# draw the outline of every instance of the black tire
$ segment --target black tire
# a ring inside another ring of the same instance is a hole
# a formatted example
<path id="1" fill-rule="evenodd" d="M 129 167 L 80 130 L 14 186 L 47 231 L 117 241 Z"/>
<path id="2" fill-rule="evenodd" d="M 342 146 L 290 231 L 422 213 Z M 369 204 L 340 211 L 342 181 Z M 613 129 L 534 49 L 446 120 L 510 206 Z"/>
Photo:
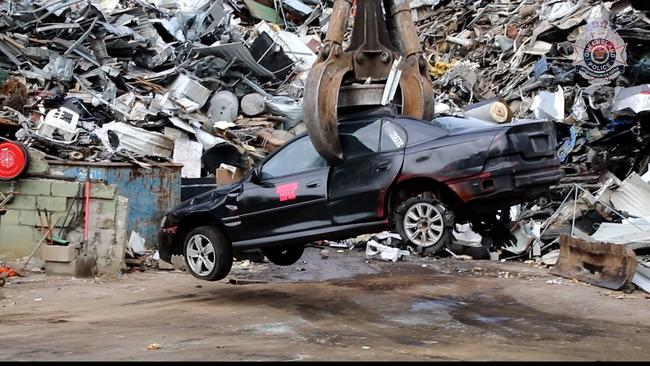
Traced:
<path id="1" fill-rule="evenodd" d="M 453 214 L 431 193 L 426 193 L 413 197 L 407 199 L 399 205 L 394 214 L 394 218 L 396 229 L 402 238 L 403 243 L 416 249 L 422 255 L 434 255 L 442 251 L 444 247 L 450 243 L 454 221 Z M 405 222 L 408 212 L 418 204 L 427 204 L 435 208 L 440 215 L 442 222 L 442 231 L 438 240 L 433 244 L 428 244 L 424 246 L 414 241 L 410 240 L 406 231 Z"/>
<path id="2" fill-rule="evenodd" d="M 221 230 L 212 226 L 202 226 L 194 229 L 186 236 L 183 246 L 183 252 L 188 271 L 195 277 L 207 281 L 217 281 L 226 277 L 229 273 L 232 267 L 233 261 L 233 256 L 231 244 L 229 240 Z M 213 265 L 212 269 L 208 271 L 208 268 L 203 260 L 199 263 L 191 259 L 188 255 L 188 251 L 196 251 L 197 242 L 191 243 L 192 239 L 199 240 L 202 245 L 207 244 L 206 239 L 212 246 L 212 255 L 207 251 L 201 255 L 208 261 L 212 261 Z M 201 269 L 200 273 L 197 273 L 197 264 Z"/>
<path id="3" fill-rule="evenodd" d="M 289 266 L 295 264 L 302 256 L 304 252 L 305 246 L 303 245 L 290 245 L 292 246 L 271 247 L 262 249 L 262 251 L 267 258 L 274 264 L 280 266 Z"/>

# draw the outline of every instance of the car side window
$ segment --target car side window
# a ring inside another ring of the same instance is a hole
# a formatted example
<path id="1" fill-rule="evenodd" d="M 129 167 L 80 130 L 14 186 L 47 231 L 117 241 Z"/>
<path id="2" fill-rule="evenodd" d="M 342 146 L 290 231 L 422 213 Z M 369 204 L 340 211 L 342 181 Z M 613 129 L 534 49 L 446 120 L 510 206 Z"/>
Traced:
<path id="1" fill-rule="evenodd" d="M 296 174 L 326 167 L 327 163 L 316 151 L 307 135 L 294 141 L 283 148 L 262 166 L 261 173 L 261 179 L 268 179 Z"/>
<path id="2" fill-rule="evenodd" d="M 384 120 L 382 123 L 381 135 L 381 139 L 380 143 L 381 147 L 381 151 L 390 151 L 394 150 L 403 149 L 407 141 L 407 137 L 405 132 L 400 128 L 388 120 Z"/>
<path id="3" fill-rule="evenodd" d="M 382 120 L 378 119 L 373 121 L 341 123 L 338 128 L 341 146 L 344 156 L 347 159 L 379 151 L 380 132 Z"/>

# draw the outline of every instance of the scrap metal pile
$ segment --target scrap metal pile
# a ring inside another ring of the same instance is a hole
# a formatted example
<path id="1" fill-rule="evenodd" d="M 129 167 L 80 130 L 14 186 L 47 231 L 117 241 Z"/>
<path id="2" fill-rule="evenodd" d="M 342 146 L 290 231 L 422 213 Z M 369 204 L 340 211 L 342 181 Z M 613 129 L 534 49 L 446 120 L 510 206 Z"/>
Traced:
<path id="1" fill-rule="evenodd" d="M 0 119 L 3 137 L 21 140 L 58 158 L 92 161 L 173 161 L 185 164 L 183 177 L 211 176 L 222 162 L 245 169 L 304 128 L 302 99 L 305 81 L 329 25 L 332 1 L 237 1 L 211 0 L 189 1 L 47 0 L 43 1 L 0 1 Z M 410 2 L 434 82 L 437 114 L 463 114 L 504 123 L 516 118 L 539 118 L 556 120 L 561 137 L 566 138 L 558 154 L 570 173 L 611 171 L 622 180 L 633 170 L 643 174 L 650 160 L 649 133 L 643 117 L 650 107 L 645 100 L 650 80 L 647 45 L 650 26 L 646 13 L 631 6 L 629 1 L 608 2 L 579 0 L 505 0 L 499 1 L 423 0 Z M 586 30 L 586 22 L 593 18 L 606 18 L 627 45 L 626 71 L 609 85 L 591 84 L 575 70 L 575 44 Z M 344 47 L 351 43 L 351 32 L 345 34 Z"/>
<path id="2" fill-rule="evenodd" d="M 489 250 L 499 250 L 493 258 L 534 258 L 552 266 L 557 261 L 561 236 L 623 244 L 627 252 L 602 251 L 601 258 L 594 258 L 592 253 L 582 253 L 571 239 L 564 239 L 563 251 L 571 251 L 576 263 L 558 262 L 557 273 L 612 288 L 619 288 L 634 278 L 637 285 L 649 291 L 647 249 L 650 245 L 650 231 L 646 225 L 650 206 L 648 167 L 650 159 L 650 57 L 650 24 L 648 4 L 640 1 L 618 1 L 612 2 L 576 0 L 516 1 L 453 1 L 424 0 L 412 2 L 432 73 L 436 98 L 436 114 L 458 114 L 503 123 L 516 119 L 543 119 L 555 121 L 559 136 L 563 142 L 558 151 L 566 177 L 549 195 L 540 201 L 512 208 L 509 220 L 488 238 L 475 234 L 468 225 L 455 228 L 454 255 L 470 253 L 475 257 L 487 258 Z M 607 271 L 621 270 L 614 281 L 606 276 Z"/>
<path id="3" fill-rule="evenodd" d="M 650 154 L 648 144 L 649 128 L 644 117 L 650 108 L 645 98 L 650 80 L 650 61 L 648 47 L 650 43 L 650 22 L 642 2 L 619 1 L 611 2 L 577 0 L 515 1 L 473 1 L 424 1 L 416 3 L 437 4 L 431 9 L 425 6 L 418 8 L 419 27 L 426 44 L 437 97 L 436 113 L 462 113 L 502 122 L 517 118 L 538 118 L 556 121 L 560 135 L 566 139 L 558 155 L 566 165 L 567 173 L 613 171 L 621 180 L 632 171 L 645 172 Z M 581 42 L 589 30 L 586 23 L 593 19 L 608 20 L 612 29 L 605 37 L 613 40 L 613 46 L 626 52 L 612 60 L 617 68 L 627 63 L 623 73 L 609 82 L 591 83 L 581 74 L 579 62 L 583 58 Z M 491 113 L 480 107 L 488 102 L 504 109 L 493 109 Z"/>
<path id="4" fill-rule="evenodd" d="M 130 161 L 145 166 L 167 161 L 184 164 L 183 177 L 194 178 L 211 176 L 224 164 L 246 170 L 297 132 L 304 131 L 302 98 L 308 73 L 314 63 L 329 26 L 333 1 L 313 0 L 52 0 L 34 1 L 0 1 L 0 136 L 40 149 L 51 159 L 94 161 Z M 546 199 L 513 209 L 512 229 L 491 238 L 516 257 L 539 257 L 558 247 L 560 233 L 605 239 L 627 235 L 620 231 L 605 234 L 601 231 L 619 225 L 649 234 L 650 186 L 642 180 L 650 162 L 650 84 L 650 22 L 645 1 L 625 0 L 610 2 L 588 0 L 411 0 L 411 14 L 418 29 L 433 82 L 436 115 L 467 115 L 498 123 L 527 118 L 554 120 L 562 143 L 558 153 L 567 177 Z M 466 226 L 455 231 L 456 242 L 484 245 L 486 241 Z M 590 44 L 591 24 L 600 25 L 606 45 Z M 350 46 L 352 24 L 348 24 L 342 47 Z M 611 69 L 611 73 L 596 80 L 586 74 Z M 636 241 L 649 241 L 649 235 Z"/>
<path id="5" fill-rule="evenodd" d="M 184 164 L 182 176 L 192 178 L 213 175 L 221 163 L 247 170 L 255 162 L 282 144 L 301 128 L 302 110 L 300 99 L 307 70 L 316 58 L 315 51 L 321 40 L 314 36 L 302 37 L 280 29 L 295 29 L 294 24 L 318 23 L 319 12 L 297 1 L 285 1 L 280 12 L 253 1 L 188 1 L 49 0 L 45 1 L 1 1 L 0 7 L 0 119 L 2 136 L 42 150 L 49 158 L 88 161 L 130 161 L 145 166 L 167 161 Z"/>

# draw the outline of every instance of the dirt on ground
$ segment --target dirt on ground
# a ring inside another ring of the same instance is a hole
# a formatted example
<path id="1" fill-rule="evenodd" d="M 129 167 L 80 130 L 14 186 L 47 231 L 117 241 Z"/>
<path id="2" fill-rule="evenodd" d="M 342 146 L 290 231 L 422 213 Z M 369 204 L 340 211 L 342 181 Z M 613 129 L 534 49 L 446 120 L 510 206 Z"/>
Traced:
<path id="1" fill-rule="evenodd" d="M 317 248 L 308 248 L 301 261 L 289 267 L 278 267 L 268 263 L 236 262 L 229 278 L 218 282 L 199 281 L 185 272 L 149 270 L 126 273 L 117 278 L 78 279 L 33 274 L 27 277 L 10 278 L 6 286 L 0 289 L 0 360 L 129 360 L 281 360 L 354 360 L 407 360 L 650 360 L 650 295 L 639 291 L 627 294 L 549 275 L 546 269 L 531 263 L 476 261 L 408 257 L 397 263 L 366 259 L 363 252 L 329 250 L 329 258 L 322 259 Z"/>

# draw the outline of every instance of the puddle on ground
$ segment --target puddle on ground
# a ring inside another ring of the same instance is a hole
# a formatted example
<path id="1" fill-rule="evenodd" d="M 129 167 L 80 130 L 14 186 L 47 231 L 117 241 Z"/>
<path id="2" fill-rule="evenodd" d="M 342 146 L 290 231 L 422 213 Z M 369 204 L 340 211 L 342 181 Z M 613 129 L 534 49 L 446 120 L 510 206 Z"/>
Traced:
<path id="1" fill-rule="evenodd" d="M 478 315 L 474 316 L 475 321 L 476 320 L 483 323 L 494 324 L 502 323 L 511 320 L 511 318 L 510 317 L 498 316 L 485 316 Z"/>
<path id="2" fill-rule="evenodd" d="M 293 329 L 285 323 L 281 322 L 276 322 L 274 323 L 259 324 L 246 328 L 249 330 L 257 331 L 268 334 L 279 334 L 294 333 Z"/>
<path id="3" fill-rule="evenodd" d="M 410 311 L 413 312 L 425 311 L 434 310 L 448 310 L 460 306 L 464 304 L 463 302 L 459 302 L 448 299 L 416 298 L 411 304 Z"/>

